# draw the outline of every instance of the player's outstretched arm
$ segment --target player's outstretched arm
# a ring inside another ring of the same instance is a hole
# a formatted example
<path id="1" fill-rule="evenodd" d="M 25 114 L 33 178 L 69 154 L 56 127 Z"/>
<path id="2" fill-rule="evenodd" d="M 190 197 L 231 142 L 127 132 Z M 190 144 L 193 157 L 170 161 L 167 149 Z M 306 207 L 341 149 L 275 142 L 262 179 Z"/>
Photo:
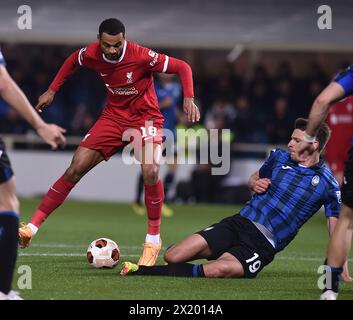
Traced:
<path id="1" fill-rule="evenodd" d="M 51 104 L 54 98 L 55 94 L 60 88 L 70 75 L 76 70 L 79 65 L 79 59 L 83 59 L 80 55 L 81 51 L 77 50 L 67 58 L 61 67 L 54 79 L 50 85 L 48 90 L 39 97 L 38 102 L 35 108 L 38 112 L 42 112 L 45 108 Z"/>
<path id="2" fill-rule="evenodd" d="M 183 91 L 184 97 L 183 104 L 183 108 L 184 112 L 188 115 L 188 120 L 191 122 L 198 122 L 200 119 L 200 113 L 199 109 L 194 102 L 194 95 L 193 84 L 192 71 L 190 66 L 184 61 L 174 58 L 170 57 L 169 60 L 168 67 L 166 71 L 168 73 L 172 73 L 177 74 L 180 80 Z"/>
<path id="3" fill-rule="evenodd" d="M 23 92 L 14 81 L 8 73 L 4 66 L 0 66 L 0 93 L 3 98 L 6 102 L 23 116 L 27 121 L 37 132 L 42 138 L 45 142 L 51 145 L 52 149 L 56 149 L 59 145 L 65 146 L 65 138 L 63 134 L 66 130 L 56 125 L 52 124 L 48 124 L 43 121 L 35 111 L 28 100 Z"/>
<path id="4" fill-rule="evenodd" d="M 344 97 L 345 93 L 344 89 L 341 85 L 336 82 L 331 82 L 320 94 L 315 100 L 313 104 L 309 115 L 307 129 L 306 127 L 304 139 L 299 153 L 302 154 L 306 151 L 310 153 L 314 152 L 314 147 L 313 143 L 316 139 L 315 138 L 318 130 L 321 123 L 323 123 L 327 116 L 331 105 Z"/>
<path id="5" fill-rule="evenodd" d="M 330 106 L 334 103 L 343 98 L 345 94 L 344 90 L 342 86 L 336 82 L 332 82 L 325 88 L 315 100 L 312 106 L 309 116 L 309 120 L 307 128 L 306 133 L 311 136 L 315 136 L 318 130 L 320 125 L 326 118 L 329 112 Z"/>

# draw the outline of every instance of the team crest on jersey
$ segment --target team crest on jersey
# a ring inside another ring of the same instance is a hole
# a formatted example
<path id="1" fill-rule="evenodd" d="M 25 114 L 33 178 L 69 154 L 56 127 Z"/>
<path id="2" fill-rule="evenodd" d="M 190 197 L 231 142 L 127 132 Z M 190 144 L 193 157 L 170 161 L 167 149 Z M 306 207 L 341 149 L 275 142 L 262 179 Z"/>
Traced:
<path id="1" fill-rule="evenodd" d="M 127 79 L 127 83 L 132 83 L 133 81 L 133 77 L 132 79 L 133 75 L 133 72 L 127 72 L 126 75 Z"/>
<path id="2" fill-rule="evenodd" d="M 317 186 L 318 185 L 320 181 L 320 177 L 317 175 L 313 177 L 311 183 L 313 186 Z"/>
<path id="3" fill-rule="evenodd" d="M 341 196 L 341 191 L 336 191 L 336 193 L 337 199 L 339 203 L 342 203 Z"/>

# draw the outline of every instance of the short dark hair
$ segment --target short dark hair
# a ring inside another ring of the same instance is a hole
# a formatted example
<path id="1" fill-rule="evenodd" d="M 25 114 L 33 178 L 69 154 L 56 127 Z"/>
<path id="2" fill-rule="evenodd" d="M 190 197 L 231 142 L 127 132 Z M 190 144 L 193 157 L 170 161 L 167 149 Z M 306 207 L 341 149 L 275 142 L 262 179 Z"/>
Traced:
<path id="1" fill-rule="evenodd" d="M 110 18 L 105 20 L 100 24 L 99 29 L 99 36 L 101 37 L 103 32 L 104 32 L 110 35 L 116 35 L 122 32 L 125 37 L 125 27 L 123 23 L 119 20 L 114 18 Z"/>
<path id="2" fill-rule="evenodd" d="M 316 138 L 319 143 L 319 152 L 321 153 L 325 147 L 331 135 L 331 130 L 326 123 L 322 123 L 319 128 Z M 305 131 L 307 127 L 308 121 L 308 119 L 302 118 L 297 118 L 295 121 L 295 129 L 301 129 L 299 130 Z"/>

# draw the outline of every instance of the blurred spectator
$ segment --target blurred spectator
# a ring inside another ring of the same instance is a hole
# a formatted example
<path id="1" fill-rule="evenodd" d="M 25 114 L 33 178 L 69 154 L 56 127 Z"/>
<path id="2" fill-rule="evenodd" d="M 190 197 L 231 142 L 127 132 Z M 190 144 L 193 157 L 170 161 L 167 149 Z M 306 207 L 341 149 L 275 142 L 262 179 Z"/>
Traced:
<path id="1" fill-rule="evenodd" d="M 206 113 L 205 120 L 205 125 L 207 129 L 211 129 L 216 128 L 215 120 L 221 118 L 223 119 L 224 124 L 225 128 L 229 128 L 234 120 L 236 116 L 236 111 L 233 105 L 228 101 L 220 97 L 213 105 L 211 109 Z"/>
<path id="2" fill-rule="evenodd" d="M 290 138 L 292 131 L 293 124 L 293 120 L 289 113 L 288 100 L 282 97 L 276 99 L 274 106 L 274 112 L 272 118 L 271 116 L 271 121 L 268 122 L 267 129 L 269 137 L 269 142 L 273 144 L 287 144 Z"/>

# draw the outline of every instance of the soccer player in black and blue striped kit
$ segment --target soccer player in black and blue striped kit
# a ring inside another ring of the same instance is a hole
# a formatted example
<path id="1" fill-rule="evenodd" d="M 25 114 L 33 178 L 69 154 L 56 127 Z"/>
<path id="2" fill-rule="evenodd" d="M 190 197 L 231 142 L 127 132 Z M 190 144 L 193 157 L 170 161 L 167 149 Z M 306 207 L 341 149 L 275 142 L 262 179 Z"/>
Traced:
<path id="1" fill-rule="evenodd" d="M 17 256 L 18 238 L 19 202 L 16 196 L 16 187 L 14 175 L 9 158 L 7 154 L 4 142 L 0 139 L 0 300 L 20 300 L 21 298 L 16 291 L 11 290 L 12 280 Z M 40 118 L 25 96 L 22 91 L 13 80 L 6 70 L 4 58 L 0 49 L 0 95 L 7 103 L 24 117 L 32 126 L 42 138 L 46 142 L 51 145 L 54 150 L 59 144 L 63 145 L 65 141 L 63 134 L 65 130 L 53 124 L 47 124 Z"/>
<path id="2" fill-rule="evenodd" d="M 183 240 L 166 251 L 165 258 L 169 265 L 152 267 L 138 266 L 130 262 L 124 262 L 121 274 L 186 276 L 193 277 L 212 277 L 255 278 L 262 269 L 274 259 L 275 254 L 284 249 L 294 238 L 304 223 L 309 219 L 324 205 L 330 235 L 333 231 L 340 211 L 340 195 L 339 186 L 328 167 L 324 163 L 320 156 L 330 136 L 330 130 L 326 124 L 321 124 L 317 137 L 314 143 L 315 151 L 310 154 L 306 153 L 299 155 L 298 150 L 303 139 L 307 123 L 307 119 L 297 119 L 291 139 L 288 145 L 289 151 L 278 149 L 273 150 L 268 158 L 261 168 L 250 177 L 249 186 L 254 193 L 253 197 L 238 214 L 227 218 Z M 186 262 L 204 258 L 213 261 L 201 265 L 191 264 Z"/>
<path id="3" fill-rule="evenodd" d="M 328 247 L 327 260 L 326 287 L 320 298 L 322 300 L 336 300 L 338 295 L 339 283 L 339 277 L 342 271 L 344 264 L 348 257 L 350 251 L 353 231 L 353 136 L 352 139 L 352 146 L 348 152 L 348 159 L 345 164 L 344 177 L 342 187 L 342 207 L 335 231 L 330 239 Z M 300 149 L 299 153 L 307 152 L 311 153 L 313 150 L 313 144 L 316 139 L 318 130 L 320 126 L 327 116 L 331 105 L 340 100 L 353 94 L 353 64 L 344 71 L 338 74 L 335 78 L 320 94 L 314 102 L 310 112 L 308 125 L 304 136 L 304 140 Z M 344 279 L 347 281 L 353 281 L 350 277 Z"/>

